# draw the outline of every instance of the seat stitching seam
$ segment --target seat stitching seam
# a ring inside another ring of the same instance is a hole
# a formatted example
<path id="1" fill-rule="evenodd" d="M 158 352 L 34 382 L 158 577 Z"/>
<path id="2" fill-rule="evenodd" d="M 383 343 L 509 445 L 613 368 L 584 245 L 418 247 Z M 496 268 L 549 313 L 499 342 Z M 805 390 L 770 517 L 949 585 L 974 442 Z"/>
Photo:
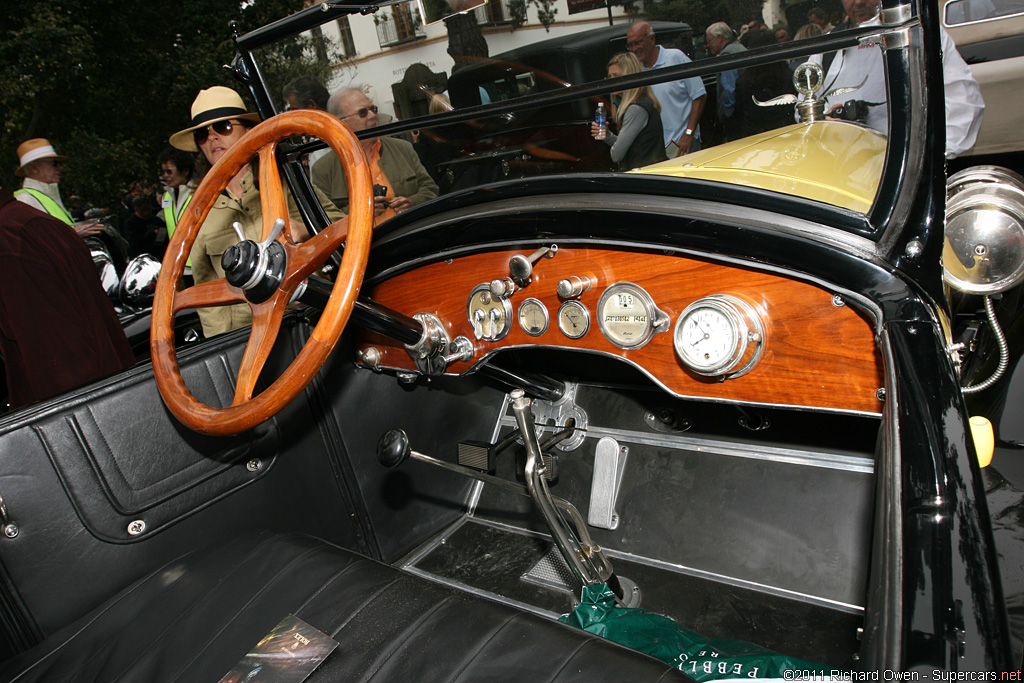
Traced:
<path id="1" fill-rule="evenodd" d="M 476 658 L 487 646 L 491 642 L 520 615 L 514 613 L 507 616 L 501 625 L 482 643 L 478 646 L 476 652 L 454 676 L 448 680 L 455 683 L 469 667 Z"/>
<path id="2" fill-rule="evenodd" d="M 372 680 L 386 663 L 396 654 L 397 654 L 416 632 L 419 631 L 424 621 L 436 612 L 450 601 L 452 596 L 449 595 L 437 603 L 430 609 L 424 612 L 415 622 L 404 629 L 399 635 L 399 641 L 383 659 L 378 658 L 378 662 L 363 680 L 367 681 Z"/>
<path id="3" fill-rule="evenodd" d="M 323 549 L 320 545 L 307 549 L 289 561 L 285 566 L 280 568 L 270 579 L 239 608 L 235 610 L 235 614 L 216 632 L 207 639 L 207 645 L 197 652 L 175 676 L 173 680 L 178 680 L 181 674 L 205 652 L 206 652 L 216 639 L 220 635 L 233 623 L 242 612 L 269 589 L 270 585 L 277 581 L 290 569 L 298 563 L 304 560 L 311 554 Z M 181 620 L 188 612 L 192 611 L 197 603 L 194 601 L 192 605 L 179 616 L 175 623 Z M 147 651 L 153 648 L 152 644 Z"/>

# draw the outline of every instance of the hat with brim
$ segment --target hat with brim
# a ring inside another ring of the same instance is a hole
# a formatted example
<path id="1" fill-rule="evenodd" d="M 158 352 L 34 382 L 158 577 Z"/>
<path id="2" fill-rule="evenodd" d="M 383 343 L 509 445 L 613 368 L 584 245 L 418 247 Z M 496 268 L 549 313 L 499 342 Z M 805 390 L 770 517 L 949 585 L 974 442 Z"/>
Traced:
<path id="1" fill-rule="evenodd" d="M 259 122 L 261 117 L 256 113 L 247 112 L 241 96 L 232 89 L 221 86 L 215 86 L 199 92 L 191 107 L 191 126 L 172 135 L 169 140 L 172 146 L 185 151 L 198 152 L 192 132 L 219 121 L 235 119 Z"/>
<path id="2" fill-rule="evenodd" d="M 56 154 L 55 150 L 48 140 L 41 138 L 34 138 L 26 141 L 19 145 L 16 151 L 19 158 L 19 165 L 14 174 L 19 177 L 24 175 L 25 166 L 35 161 L 45 159 L 52 159 L 62 161 L 68 158 L 65 156 Z"/>

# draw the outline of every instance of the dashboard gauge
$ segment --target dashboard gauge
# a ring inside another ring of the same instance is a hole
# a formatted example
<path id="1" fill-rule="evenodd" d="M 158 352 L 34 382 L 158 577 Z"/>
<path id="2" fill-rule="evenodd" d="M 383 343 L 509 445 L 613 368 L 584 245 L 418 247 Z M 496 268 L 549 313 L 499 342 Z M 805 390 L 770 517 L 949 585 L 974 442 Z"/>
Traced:
<path id="1" fill-rule="evenodd" d="M 693 302 L 683 310 L 675 326 L 673 342 L 676 352 L 683 363 L 695 373 L 705 376 L 735 378 L 750 371 L 761 358 L 765 334 L 764 324 L 757 310 L 743 299 L 727 294 L 715 294 Z"/>
<path id="2" fill-rule="evenodd" d="M 558 325 L 560 330 L 568 337 L 572 339 L 576 339 L 580 338 L 586 334 L 590 325 L 590 315 L 588 309 L 578 301 L 574 300 L 570 300 L 562 304 L 558 312 Z"/>
<path id="3" fill-rule="evenodd" d="M 634 283 L 621 282 L 609 286 L 600 297 L 597 310 L 599 327 L 609 342 L 620 348 L 629 349 L 642 347 L 650 340 L 658 329 L 667 329 L 668 317 L 656 308 L 652 297 L 643 289 Z"/>
<path id="4" fill-rule="evenodd" d="M 477 340 L 497 341 L 505 337 L 511 329 L 512 321 L 512 306 L 507 297 L 494 296 L 491 292 L 489 283 L 485 283 L 475 286 L 470 294 L 467 306 L 467 315 Z"/>
<path id="5" fill-rule="evenodd" d="M 813 62 L 804 62 L 796 67 L 793 73 L 792 80 L 796 90 L 803 95 L 811 95 L 815 93 L 822 87 L 822 83 L 824 79 L 824 74 L 821 66 Z"/>
<path id="6" fill-rule="evenodd" d="M 548 330 L 549 322 L 549 316 L 547 308 L 538 300 L 534 298 L 528 298 L 521 303 L 518 310 L 518 318 L 520 327 L 530 336 L 539 336 Z"/>

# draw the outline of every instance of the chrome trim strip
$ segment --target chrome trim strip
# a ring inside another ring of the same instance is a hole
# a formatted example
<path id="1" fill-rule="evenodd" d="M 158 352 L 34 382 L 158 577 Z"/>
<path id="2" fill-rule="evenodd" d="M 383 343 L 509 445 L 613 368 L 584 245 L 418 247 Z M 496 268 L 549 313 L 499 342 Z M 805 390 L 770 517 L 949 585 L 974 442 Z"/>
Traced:
<path id="1" fill-rule="evenodd" d="M 852 614 L 861 614 L 865 611 L 863 606 L 852 604 L 768 585 L 693 568 L 682 565 L 645 557 L 603 547 L 604 552 L 611 557 L 617 558 L 655 568 L 696 577 L 724 584 L 756 591 Z M 509 532 L 550 541 L 550 535 L 513 526 L 505 523 L 474 517 L 471 522 Z"/>
<path id="2" fill-rule="evenodd" d="M 444 585 L 457 590 L 479 596 L 505 604 L 510 605 L 545 618 L 556 619 L 562 615 L 558 613 L 544 610 L 532 605 L 481 589 L 450 579 L 426 572 L 415 567 L 402 567 L 402 570 L 433 582 Z"/>
<path id="3" fill-rule="evenodd" d="M 769 594 L 852 614 L 863 614 L 865 607 L 830 599 L 741 579 L 671 563 L 604 548 L 605 553 L 611 557 L 625 560 L 677 573 L 705 579 L 719 583 L 752 590 L 762 593 Z"/>
<path id="4" fill-rule="evenodd" d="M 630 443 L 736 457 L 870 474 L 875 472 L 874 462 L 872 458 L 762 445 L 641 432 L 590 425 L 587 430 L 587 438 L 598 438 L 607 436 Z M 515 426 L 515 420 L 504 414 L 500 422 L 506 426 Z"/>

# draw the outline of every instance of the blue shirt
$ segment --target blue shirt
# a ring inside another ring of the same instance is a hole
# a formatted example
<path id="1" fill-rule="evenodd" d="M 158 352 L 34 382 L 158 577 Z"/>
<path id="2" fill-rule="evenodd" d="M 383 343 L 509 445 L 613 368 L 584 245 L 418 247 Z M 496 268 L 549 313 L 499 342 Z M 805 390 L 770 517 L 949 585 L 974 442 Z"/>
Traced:
<path id="1" fill-rule="evenodd" d="M 660 104 L 666 150 L 670 158 L 675 158 L 678 151 L 673 143 L 679 140 L 688 126 L 694 100 L 707 94 L 705 88 L 699 76 L 685 79 L 661 83 L 651 86 Z M 652 69 L 689 63 L 692 61 L 680 50 L 658 46 L 658 56 Z M 692 152 L 700 149 L 700 132 L 698 127 L 694 129 Z"/>

